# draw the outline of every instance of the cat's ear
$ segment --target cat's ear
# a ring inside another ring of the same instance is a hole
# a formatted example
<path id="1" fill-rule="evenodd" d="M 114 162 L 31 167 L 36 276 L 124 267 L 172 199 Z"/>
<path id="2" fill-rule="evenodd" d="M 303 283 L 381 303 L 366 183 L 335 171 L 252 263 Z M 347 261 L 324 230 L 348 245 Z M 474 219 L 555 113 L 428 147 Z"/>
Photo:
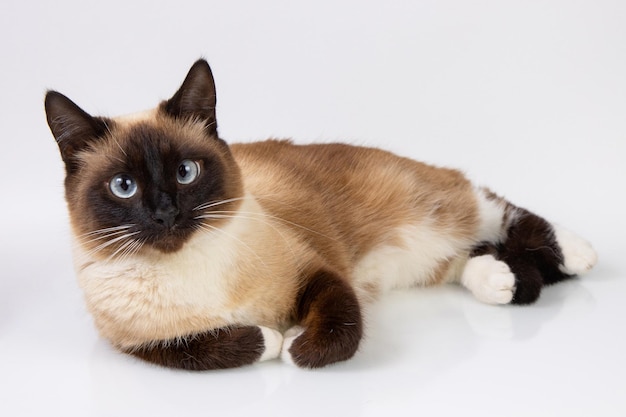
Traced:
<path id="1" fill-rule="evenodd" d="M 216 104 L 216 96 L 214 79 L 208 63 L 203 59 L 199 59 L 190 69 L 182 85 L 172 98 L 164 102 L 162 105 L 163 110 L 170 115 L 177 118 L 196 119 L 202 120 L 205 124 L 207 133 L 213 136 L 217 136 L 217 127 L 215 110 Z"/>
<path id="2" fill-rule="evenodd" d="M 78 167 L 78 161 L 74 158 L 77 152 L 81 151 L 92 141 L 102 136 L 108 129 L 106 119 L 92 117 L 64 95 L 55 91 L 48 91 L 45 98 L 45 109 L 48 124 L 57 143 L 69 174 Z"/>

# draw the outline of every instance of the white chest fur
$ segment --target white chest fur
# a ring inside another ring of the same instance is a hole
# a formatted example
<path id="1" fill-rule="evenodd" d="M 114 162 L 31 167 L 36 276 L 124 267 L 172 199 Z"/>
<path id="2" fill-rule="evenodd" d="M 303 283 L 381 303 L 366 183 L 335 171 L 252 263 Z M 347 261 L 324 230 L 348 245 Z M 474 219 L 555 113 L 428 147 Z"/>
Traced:
<path id="1" fill-rule="evenodd" d="M 169 339 L 234 324 L 256 324 L 271 321 L 270 314 L 255 300 L 258 296 L 276 307 L 276 303 L 262 291 L 255 290 L 273 275 L 267 260 L 284 258 L 280 252 L 280 245 L 269 248 L 254 236 L 265 236 L 268 226 L 249 213 L 260 213 L 261 209 L 253 198 L 246 198 L 240 209 L 246 216 L 235 217 L 217 230 L 209 232 L 197 232 L 182 249 L 172 254 L 165 254 L 150 250 L 121 261 L 101 261 L 88 258 L 86 253 L 78 246 L 75 255 L 78 278 L 90 310 L 101 333 L 116 344 L 123 346 L 133 346 L 151 341 Z M 263 259 L 264 265 L 254 265 Z M 256 271 L 256 275 L 252 276 L 250 271 Z"/>

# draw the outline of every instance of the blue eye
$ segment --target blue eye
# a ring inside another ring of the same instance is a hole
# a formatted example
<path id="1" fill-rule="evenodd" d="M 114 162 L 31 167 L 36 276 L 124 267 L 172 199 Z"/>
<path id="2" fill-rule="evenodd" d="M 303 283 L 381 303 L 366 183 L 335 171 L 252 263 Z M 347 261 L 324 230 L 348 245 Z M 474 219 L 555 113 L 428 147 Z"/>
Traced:
<path id="1" fill-rule="evenodd" d="M 200 166 L 197 161 L 187 160 L 183 160 L 180 164 L 177 170 L 177 180 L 179 183 L 184 185 L 192 183 L 196 179 L 197 179 L 200 173 Z"/>
<path id="2" fill-rule="evenodd" d="M 131 197 L 136 194 L 137 190 L 137 185 L 134 179 L 130 175 L 126 174 L 119 174 L 114 176 L 109 183 L 109 187 L 111 191 L 115 196 L 124 199 L 132 198 Z"/>

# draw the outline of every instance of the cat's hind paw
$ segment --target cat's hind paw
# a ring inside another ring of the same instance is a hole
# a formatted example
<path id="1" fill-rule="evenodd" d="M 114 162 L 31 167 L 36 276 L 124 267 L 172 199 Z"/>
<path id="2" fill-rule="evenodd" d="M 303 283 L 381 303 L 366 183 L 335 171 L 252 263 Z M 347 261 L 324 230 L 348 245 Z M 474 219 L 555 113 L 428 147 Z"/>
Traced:
<path id="1" fill-rule="evenodd" d="M 507 304 L 512 301 L 515 291 L 515 276 L 506 263 L 497 260 L 491 255 L 482 255 L 470 259 L 467 263 L 463 272 L 461 279 L 462 284 L 472 292 L 479 301 L 489 304 Z"/>
<path id="2" fill-rule="evenodd" d="M 563 255 L 563 263 L 558 267 L 562 272 L 568 275 L 577 275 L 585 273 L 592 269 L 597 262 L 598 258 L 597 254 L 589 242 L 572 232 L 554 224 L 555 237 Z"/>

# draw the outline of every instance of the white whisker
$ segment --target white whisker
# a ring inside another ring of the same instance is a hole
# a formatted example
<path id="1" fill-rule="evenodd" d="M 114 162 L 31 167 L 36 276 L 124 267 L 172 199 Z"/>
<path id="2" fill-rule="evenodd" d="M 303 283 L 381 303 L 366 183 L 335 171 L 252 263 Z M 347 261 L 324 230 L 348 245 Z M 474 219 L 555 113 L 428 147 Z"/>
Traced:
<path id="1" fill-rule="evenodd" d="M 108 233 L 113 231 L 126 230 L 134 226 L 134 224 L 124 224 L 126 225 L 122 225 L 113 227 L 105 228 L 85 233 L 79 236 L 80 237 L 86 237 L 94 235 Z"/>
<path id="2" fill-rule="evenodd" d="M 286 224 L 299 228 L 326 238 L 335 241 L 339 240 L 332 237 L 304 226 L 276 216 L 265 213 L 252 212 L 240 211 L 212 211 L 208 213 L 194 217 L 197 219 L 211 218 L 211 216 L 220 215 L 240 215 L 255 216 L 277 221 Z"/>
<path id="3" fill-rule="evenodd" d="M 242 215 L 241 212 L 224 212 L 227 213 L 234 213 L 232 214 L 216 214 L 208 213 L 202 216 L 195 217 L 196 219 L 200 218 L 207 219 L 234 219 L 239 218 L 249 220 L 258 221 L 272 228 L 282 239 L 288 247 L 293 257 L 296 258 L 296 255 L 294 251 L 290 241 L 286 238 L 283 232 L 273 224 L 265 219 L 263 215 L 258 216 L 258 217 Z M 253 213 L 244 212 L 244 213 L 253 214 Z"/>
<path id="4" fill-rule="evenodd" d="M 126 251 L 128 247 L 133 245 L 133 244 L 137 241 L 133 239 L 129 239 L 129 240 L 120 245 L 107 259 L 107 262 L 114 259 L 118 254 L 118 253 L 122 253 L 122 254 Z M 123 260 L 123 256 L 121 256 L 116 260 L 120 262 Z"/>
<path id="5" fill-rule="evenodd" d="M 271 270 L 261 257 L 247 244 L 240 239 L 233 235 L 221 229 L 211 225 L 207 224 L 202 224 L 198 226 L 208 231 L 221 233 L 226 236 L 234 240 L 239 243 L 248 250 L 251 254 L 255 256 L 265 268 L 269 271 Z"/>
<path id="6" fill-rule="evenodd" d="M 87 253 L 90 256 L 97 253 L 110 246 L 116 243 L 129 238 L 141 232 L 137 231 L 133 232 L 122 235 L 102 243 Z"/>
<path id="7" fill-rule="evenodd" d="M 243 196 L 245 197 L 238 197 L 224 200 L 207 202 L 199 205 L 192 210 L 194 211 L 198 211 L 207 209 L 213 207 L 225 204 L 232 202 L 244 200 L 247 197 Z"/>
<path id="8" fill-rule="evenodd" d="M 81 242 L 84 243 L 89 243 L 96 242 L 96 241 L 109 239 L 118 235 L 126 233 L 126 231 L 124 230 L 119 230 L 121 231 L 110 232 L 112 233 L 105 234 L 89 239 L 84 238 L 80 238 Z"/>
<path id="9" fill-rule="evenodd" d="M 137 239 L 132 239 L 127 247 L 123 250 L 121 254 L 117 260 L 120 262 L 122 262 L 128 258 L 133 256 L 134 255 L 138 252 L 145 242 L 145 240 Z"/>

